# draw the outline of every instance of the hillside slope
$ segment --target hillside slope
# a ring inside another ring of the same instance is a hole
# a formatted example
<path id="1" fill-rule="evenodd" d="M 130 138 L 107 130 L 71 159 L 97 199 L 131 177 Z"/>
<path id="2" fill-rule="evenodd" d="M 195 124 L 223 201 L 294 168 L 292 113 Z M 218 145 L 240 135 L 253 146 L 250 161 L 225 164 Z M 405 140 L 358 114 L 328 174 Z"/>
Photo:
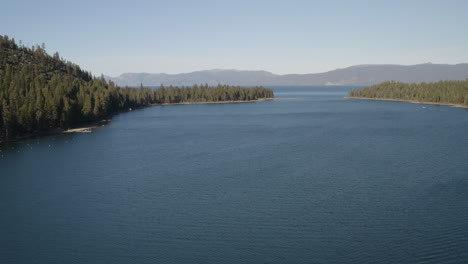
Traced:
<path id="1" fill-rule="evenodd" d="M 272 90 L 261 87 L 248 88 L 228 86 L 209 87 L 205 86 L 181 87 L 162 87 L 157 90 L 142 87 L 138 88 L 120 88 L 111 81 L 107 82 L 103 77 L 95 78 L 88 72 L 84 71 L 77 65 L 61 59 L 57 52 L 52 56 L 47 54 L 44 47 L 36 46 L 30 48 L 19 45 L 12 39 L 6 36 L 0 36 L 0 143 L 52 130 L 72 128 L 83 123 L 91 122 L 103 119 L 121 110 L 155 104 L 188 102 L 227 101 L 231 100 L 246 101 L 273 97 Z"/>

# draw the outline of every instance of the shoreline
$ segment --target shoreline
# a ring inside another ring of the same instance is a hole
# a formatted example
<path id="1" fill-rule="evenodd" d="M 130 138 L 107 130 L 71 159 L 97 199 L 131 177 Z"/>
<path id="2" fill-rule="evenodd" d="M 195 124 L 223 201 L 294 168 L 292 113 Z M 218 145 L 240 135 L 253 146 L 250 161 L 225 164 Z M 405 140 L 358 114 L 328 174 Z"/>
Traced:
<path id="1" fill-rule="evenodd" d="M 93 132 L 90 130 L 105 126 L 107 124 L 113 120 L 109 117 L 108 119 L 104 119 L 99 121 L 92 122 L 82 126 L 67 129 L 59 128 L 52 129 L 48 131 L 45 131 L 34 134 L 25 135 L 19 138 L 13 140 L 5 141 L 0 141 L 0 146 L 1 146 L 31 138 L 46 136 L 70 133 L 74 133 Z M 127 112 L 148 107 L 156 106 L 179 105 L 202 104 L 218 104 L 241 103 L 249 103 L 267 101 L 281 99 L 286 99 L 282 98 L 272 97 L 274 98 L 262 98 L 254 100 L 248 100 L 226 101 L 219 101 L 197 102 L 169 103 L 159 104 L 153 104 L 146 106 L 136 108 L 132 110 L 123 110 L 117 113 Z"/>
<path id="2" fill-rule="evenodd" d="M 104 119 L 99 121 L 95 121 L 87 124 L 86 126 L 82 126 L 74 128 L 65 129 L 61 128 L 56 128 L 46 131 L 39 132 L 21 136 L 21 137 L 12 140 L 4 141 L 0 141 L 0 146 L 2 146 L 13 143 L 28 139 L 39 137 L 49 136 L 68 133 L 83 132 L 91 132 L 88 130 L 98 128 L 104 126 L 111 121 L 110 117 L 109 119 Z"/>
<path id="3" fill-rule="evenodd" d="M 253 100 L 223 101 L 219 101 L 197 102 L 189 102 L 175 103 L 153 104 L 146 106 L 135 108 L 131 110 L 125 110 L 121 112 L 128 112 L 137 110 L 142 109 L 148 107 L 158 106 L 177 105 L 182 105 L 205 104 L 222 104 L 237 103 L 241 103 L 258 102 L 274 100 L 279 99 L 285 99 L 283 98 L 263 98 L 259 99 Z M 110 119 L 106 119 L 96 122 L 90 123 L 89 125 L 77 127 L 72 129 L 61 129 L 64 130 L 58 133 L 67 133 L 86 132 L 90 132 L 87 130 L 95 129 L 104 126 L 113 120 L 109 118 Z"/>
<path id="4" fill-rule="evenodd" d="M 437 105 L 453 107 L 462 108 L 468 109 L 468 106 L 463 105 L 459 104 L 444 103 L 432 102 L 420 101 L 408 100 L 398 99 L 378 98 L 356 97 L 350 96 L 346 96 L 343 98 L 350 99 L 369 100 L 386 101 L 403 102 L 416 104 L 420 104 Z"/>
<path id="5" fill-rule="evenodd" d="M 103 120 L 91 123 L 86 126 L 69 129 L 65 130 L 66 129 L 62 129 L 63 131 L 59 133 L 67 133 L 86 132 L 91 132 L 89 130 L 98 128 L 104 126 L 108 123 L 111 122 L 112 119 L 103 119 Z"/>
<path id="6" fill-rule="evenodd" d="M 285 99 L 286 98 L 279 98 L 275 97 L 273 98 L 263 98 L 252 100 L 237 100 L 231 101 L 233 100 L 227 101 L 216 101 L 196 102 L 189 102 L 173 103 L 153 104 L 149 106 L 158 106 L 177 105 L 184 105 L 203 104 L 221 104 L 240 103 L 244 103 L 257 102 L 268 101 L 272 100 Z"/>

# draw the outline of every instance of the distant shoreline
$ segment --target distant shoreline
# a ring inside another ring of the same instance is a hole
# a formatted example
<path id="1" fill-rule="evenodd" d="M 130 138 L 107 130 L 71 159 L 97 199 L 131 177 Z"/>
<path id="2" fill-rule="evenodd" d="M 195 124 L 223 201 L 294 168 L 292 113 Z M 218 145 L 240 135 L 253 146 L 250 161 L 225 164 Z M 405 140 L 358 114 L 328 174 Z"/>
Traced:
<path id="1" fill-rule="evenodd" d="M 29 134 L 16 139 L 7 141 L 0 141 L 0 146 L 19 141 L 31 138 L 44 136 L 61 134 L 66 133 L 73 133 L 92 132 L 88 130 L 90 130 L 102 127 L 109 123 L 113 119 L 109 118 L 89 123 L 86 125 L 73 128 L 65 129 L 59 128 L 51 130 L 38 133 Z M 285 99 L 283 98 L 272 97 L 274 98 L 262 98 L 254 100 L 248 100 L 226 101 L 218 101 L 196 102 L 170 103 L 158 104 L 154 104 L 142 107 L 136 108 L 134 110 L 155 106 L 181 105 L 200 104 L 218 104 L 241 103 L 258 102 L 274 100 L 281 99 Z M 131 108 L 126 111 L 121 111 L 124 112 L 132 111 Z"/>
<path id="2" fill-rule="evenodd" d="M 424 104 L 435 105 L 448 106 L 452 107 L 463 108 L 468 109 L 468 106 L 463 105 L 459 104 L 444 103 L 432 102 L 421 101 L 407 100 L 397 99 L 379 98 L 375 98 L 359 97 L 347 96 L 343 98 L 352 99 L 368 100 L 387 101 L 404 102 L 416 104 Z"/>
<path id="3" fill-rule="evenodd" d="M 272 98 L 263 98 L 252 100 L 244 100 L 224 101 L 217 101 L 197 102 L 191 102 L 173 103 L 153 104 L 150 106 L 157 106 L 176 105 L 184 105 L 203 104 L 223 104 L 238 103 L 242 103 L 257 102 L 274 100 L 281 99 L 285 99 L 283 98 L 279 98 L 276 97 Z"/>
<path id="4" fill-rule="evenodd" d="M 148 107 L 159 106 L 178 105 L 182 105 L 205 104 L 221 104 L 238 103 L 242 103 L 257 102 L 274 100 L 279 99 L 285 99 L 283 98 L 259 98 L 261 99 L 252 100 L 248 100 L 228 101 L 219 101 L 197 102 L 192 102 L 174 103 L 154 104 L 144 107 L 137 108 L 126 111 L 125 112 L 131 111 Z M 88 130 L 93 129 L 101 127 L 105 125 L 111 121 L 111 119 L 106 119 L 108 120 L 103 120 L 96 122 L 94 122 L 89 125 L 66 130 L 64 130 L 58 133 L 63 133 L 86 132 L 87 129 Z"/>

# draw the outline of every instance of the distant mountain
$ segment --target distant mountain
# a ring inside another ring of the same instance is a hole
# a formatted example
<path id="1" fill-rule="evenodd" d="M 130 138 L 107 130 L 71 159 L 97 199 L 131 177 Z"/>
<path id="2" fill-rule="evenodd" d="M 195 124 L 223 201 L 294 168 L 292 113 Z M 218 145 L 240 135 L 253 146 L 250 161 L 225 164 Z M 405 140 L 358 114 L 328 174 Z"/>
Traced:
<path id="1" fill-rule="evenodd" d="M 13 38 L 0 35 L 0 145 L 6 142 L 46 133 L 59 133 L 67 129 L 95 122 L 92 126 L 100 123 L 114 114 L 129 109 L 159 104 L 223 102 L 230 101 L 250 101 L 275 97 L 272 90 L 260 87 L 247 88 L 230 86 L 177 89 L 167 88 L 163 90 L 143 89 L 123 89 L 100 78 L 96 78 L 75 64 L 60 58 L 58 52 L 51 56 L 40 45 L 30 48 L 17 44 Z"/>
<path id="2" fill-rule="evenodd" d="M 304 74 L 295 74 L 279 75 L 264 71 L 221 70 L 221 69 L 198 71 L 187 73 L 176 74 L 154 73 L 125 73 L 117 77 L 112 77 L 106 76 L 107 80 L 111 80 L 120 85 L 136 86 L 142 84 L 148 86 L 171 85 L 184 86 L 196 84 L 203 84 L 207 83 L 210 85 L 225 84 L 234 85 L 371 85 L 390 80 L 404 82 L 434 82 L 442 80 L 463 80 L 468 79 L 468 63 L 452 65 L 446 64 L 437 64 L 425 63 L 427 64 L 409 65 L 411 66 L 386 64 L 378 65 L 358 65 L 322 73 Z"/>

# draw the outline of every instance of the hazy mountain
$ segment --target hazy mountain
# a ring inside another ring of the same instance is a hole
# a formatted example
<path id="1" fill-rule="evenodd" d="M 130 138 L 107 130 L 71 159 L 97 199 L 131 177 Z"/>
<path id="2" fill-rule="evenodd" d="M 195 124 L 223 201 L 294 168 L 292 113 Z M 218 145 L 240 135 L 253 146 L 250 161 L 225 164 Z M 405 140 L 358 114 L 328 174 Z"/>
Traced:
<path id="1" fill-rule="evenodd" d="M 264 71 L 220 70 L 221 69 L 199 71 L 188 73 L 176 74 L 154 73 L 125 73 L 117 77 L 107 77 L 107 79 L 112 80 L 119 85 L 137 86 L 141 84 L 149 86 L 157 86 L 161 84 L 168 85 L 188 85 L 208 83 L 210 85 L 222 84 L 239 85 L 370 85 L 391 80 L 406 82 L 432 82 L 442 80 L 464 80 L 468 78 L 468 63 L 452 65 L 444 64 L 435 64 L 428 63 L 408 66 L 400 65 L 358 65 L 322 73 L 304 74 L 295 74 L 279 75 Z"/>

